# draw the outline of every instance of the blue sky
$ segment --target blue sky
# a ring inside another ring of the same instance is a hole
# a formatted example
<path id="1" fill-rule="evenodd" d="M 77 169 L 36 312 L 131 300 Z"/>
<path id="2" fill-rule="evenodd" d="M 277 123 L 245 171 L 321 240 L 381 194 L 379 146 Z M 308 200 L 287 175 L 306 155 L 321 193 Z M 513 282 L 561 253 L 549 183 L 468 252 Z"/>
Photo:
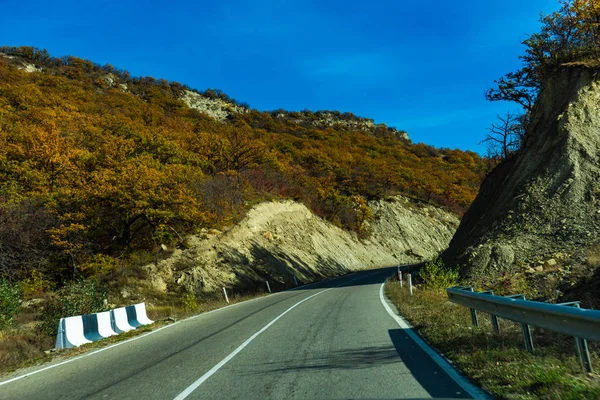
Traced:
<path id="1" fill-rule="evenodd" d="M 229 95 L 260 110 L 283 108 L 288 110 L 321 109 L 348 111 L 407 131 L 412 140 L 440 147 L 460 148 L 483 152 L 483 147 L 478 144 L 497 115 L 518 108 L 514 105 L 486 102 L 482 93 L 500 76 L 519 67 L 518 55 L 523 51 L 521 41 L 537 30 L 539 13 L 558 9 L 558 0 L 461 0 L 457 1 L 353 0 L 210 0 L 158 2 L 64 0 L 59 2 L 0 0 L 0 45 L 45 47 L 54 56 L 73 55 L 102 64 L 109 63 L 133 74 L 178 81 L 198 89 L 219 88 Z"/>

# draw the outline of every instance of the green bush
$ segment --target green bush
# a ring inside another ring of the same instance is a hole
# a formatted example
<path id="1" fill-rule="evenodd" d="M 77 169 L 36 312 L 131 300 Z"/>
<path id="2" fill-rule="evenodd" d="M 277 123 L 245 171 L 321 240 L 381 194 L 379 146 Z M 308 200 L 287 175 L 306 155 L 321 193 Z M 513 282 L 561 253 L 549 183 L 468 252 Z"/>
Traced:
<path id="1" fill-rule="evenodd" d="M 183 295 L 182 300 L 182 305 L 185 310 L 192 312 L 197 312 L 199 308 L 199 305 L 196 296 L 190 293 L 187 293 Z"/>
<path id="2" fill-rule="evenodd" d="M 56 335 L 59 318 L 80 315 L 89 314 L 106 310 L 106 302 L 107 296 L 106 291 L 102 290 L 98 287 L 98 283 L 94 280 L 81 280 L 70 282 L 58 291 L 57 295 L 49 300 L 45 305 L 43 314 L 44 318 L 42 329 L 45 333 L 52 335 Z"/>
<path id="3" fill-rule="evenodd" d="M 424 280 L 426 288 L 437 290 L 444 290 L 449 287 L 457 285 L 459 281 L 459 274 L 457 269 L 450 268 L 445 266 L 441 258 L 429 260 L 426 264 L 419 272 L 420 277 Z"/>
<path id="4" fill-rule="evenodd" d="M 96 254 L 81 265 L 81 271 L 84 276 L 90 277 L 105 276 L 110 274 L 116 270 L 117 266 L 115 259 L 111 257 L 101 254 Z"/>
<path id="5" fill-rule="evenodd" d="M 43 274 L 38 270 L 33 270 L 26 279 L 22 280 L 19 285 L 23 299 L 27 300 L 35 298 L 39 298 L 43 296 L 45 292 L 52 290 L 54 286 L 53 282 L 45 278 Z"/>
<path id="6" fill-rule="evenodd" d="M 0 329 L 3 329 L 11 325 L 15 317 L 20 310 L 22 293 L 18 285 L 14 285 L 4 279 L 0 279 Z"/>

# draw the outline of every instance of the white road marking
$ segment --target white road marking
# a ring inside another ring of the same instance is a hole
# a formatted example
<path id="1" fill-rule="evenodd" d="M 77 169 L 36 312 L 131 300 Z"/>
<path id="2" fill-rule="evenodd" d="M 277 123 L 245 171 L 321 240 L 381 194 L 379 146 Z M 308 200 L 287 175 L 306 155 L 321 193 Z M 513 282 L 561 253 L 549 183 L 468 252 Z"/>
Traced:
<path id="1" fill-rule="evenodd" d="M 178 324 L 227 309 L 243 304 L 269 297 L 267 296 L 261 296 L 236 303 L 227 305 L 213 310 L 204 312 L 175 322 L 171 324 L 163 326 L 149 332 L 111 345 L 64 361 L 59 363 L 50 365 L 46 367 L 0 382 L 0 386 L 16 381 L 59 366 L 108 350 L 131 342 L 153 334 L 165 329 L 178 325 Z M 271 296 L 286 292 L 278 292 L 270 295 Z M 316 283 L 322 283 L 327 281 L 325 281 Z"/>
<path id="2" fill-rule="evenodd" d="M 363 278 L 365 276 L 360 276 L 335 286 L 312 295 L 298 302 L 279 315 L 257 332 L 250 337 L 231 353 L 183 391 L 178 395 L 176 396 L 174 400 L 181 400 L 185 399 L 202 384 L 222 367 L 239 353 L 258 336 L 265 331 L 281 318 L 299 305 L 312 298 L 335 288 L 345 285 L 357 279 Z"/>
<path id="3" fill-rule="evenodd" d="M 111 349 L 151 335 L 160 331 L 190 320 L 229 308 L 252 301 L 260 299 L 265 297 L 259 297 L 225 306 L 224 307 L 209 311 L 180 320 L 168 325 L 163 326 L 149 332 L 111 345 L 73 358 L 71 358 L 62 362 L 45 367 L 4 381 L 0 382 L 0 386 L 28 377 L 47 370 L 52 369 L 65 364 Z"/>
<path id="4" fill-rule="evenodd" d="M 266 296 L 259 297 L 232 304 L 213 310 L 201 313 L 173 323 L 168 325 L 163 326 L 152 331 L 114 344 L 61 362 L 36 370 L 0 382 L 0 386 L 37 374 L 41 372 L 55 368 L 102 352 L 131 342 L 145 337 L 187 321 L 226 309 L 250 302 L 266 298 Z M 307 284 L 291 290 L 274 293 L 268 296 L 272 296 L 294 290 L 302 290 L 307 287 L 332 280 L 338 279 L 341 277 L 336 277 L 328 280 Z"/>
<path id="5" fill-rule="evenodd" d="M 466 379 L 445 359 L 434 350 L 426 343 L 413 331 L 411 326 L 399 315 L 391 309 L 384 297 L 383 291 L 386 281 L 380 286 L 379 296 L 382 304 L 388 313 L 406 333 L 442 370 L 471 396 L 474 400 L 483 400 L 492 399 L 486 393 L 472 384 Z"/>

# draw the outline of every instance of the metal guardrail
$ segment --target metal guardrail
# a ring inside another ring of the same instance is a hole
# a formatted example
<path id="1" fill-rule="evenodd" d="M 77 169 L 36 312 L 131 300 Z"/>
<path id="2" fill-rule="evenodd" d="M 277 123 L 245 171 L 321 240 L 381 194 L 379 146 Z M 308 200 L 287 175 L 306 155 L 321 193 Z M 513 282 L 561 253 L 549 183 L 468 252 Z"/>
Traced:
<path id="1" fill-rule="evenodd" d="M 571 336 L 575 338 L 577 352 L 581 365 L 589 372 L 593 372 L 587 344 L 587 340 L 600 341 L 600 311 L 580 308 L 579 302 L 574 302 L 558 304 L 552 304 L 526 300 L 525 295 L 500 296 L 494 295 L 492 291 L 474 292 L 472 287 L 459 286 L 446 289 L 448 297 L 451 302 L 470 308 L 473 325 L 478 326 L 478 320 L 477 311 L 484 312 L 490 314 L 492 326 L 496 333 L 500 332 L 498 317 L 521 323 L 526 349 L 532 352 L 534 348 L 530 326 L 535 326 Z"/>

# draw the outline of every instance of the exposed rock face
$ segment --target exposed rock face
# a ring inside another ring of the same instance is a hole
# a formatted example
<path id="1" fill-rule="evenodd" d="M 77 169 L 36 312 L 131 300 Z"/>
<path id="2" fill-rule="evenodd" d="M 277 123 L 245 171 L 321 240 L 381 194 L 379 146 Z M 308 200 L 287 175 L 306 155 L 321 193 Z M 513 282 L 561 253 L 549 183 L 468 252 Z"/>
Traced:
<path id="1" fill-rule="evenodd" d="M 290 119 L 297 124 L 319 128 L 333 127 L 351 131 L 361 131 L 373 134 L 377 131 L 395 135 L 397 139 L 401 139 L 406 141 L 410 140 L 408 134 L 404 131 L 382 124 L 375 124 L 374 120 L 369 118 L 355 116 L 349 113 L 341 113 L 337 111 L 324 111 L 308 112 L 304 111 L 296 112 L 290 112 L 286 111 L 280 112 L 272 112 L 273 118 Z"/>
<path id="2" fill-rule="evenodd" d="M 231 114 L 238 113 L 243 113 L 248 111 L 247 109 L 225 101 L 219 98 L 213 99 L 204 96 L 196 92 L 188 90 L 185 90 L 180 98 L 187 106 L 207 114 L 218 121 L 225 121 Z"/>
<path id="3" fill-rule="evenodd" d="M 598 70 L 581 66 L 565 66 L 553 73 L 541 92 L 532 116 L 532 125 L 527 140 L 519 153 L 498 166 L 483 182 L 479 194 L 464 217 L 444 257 L 446 263 L 462 265 L 462 274 L 477 281 L 500 273 L 514 271 L 519 265 L 528 264 L 554 253 L 563 252 L 570 255 L 581 254 L 582 249 L 599 240 L 600 236 L 600 80 Z"/>
<path id="4" fill-rule="evenodd" d="M 31 63 L 24 63 L 19 67 L 18 68 L 24 71 L 29 73 L 36 72 L 42 72 L 42 69 L 35 66 L 35 64 Z"/>
<path id="5" fill-rule="evenodd" d="M 446 248 L 458 224 L 458 219 L 453 215 L 430 205 L 420 205 L 401 197 L 369 203 L 376 217 L 371 226 L 373 233 L 370 239 L 361 241 L 354 234 L 342 230 L 316 216 L 302 204 L 289 201 L 263 203 L 253 208 L 241 222 L 224 233 L 207 233 L 189 239 L 189 250 L 176 250 L 172 257 L 155 265 L 146 266 L 154 288 L 163 291 L 175 284 L 183 286 L 189 291 L 198 293 L 216 291 L 223 287 L 241 287 L 258 284 L 268 278 L 272 282 L 291 282 L 294 275 L 300 281 L 337 275 L 346 271 L 404 263 L 414 263 L 437 255 Z"/>

